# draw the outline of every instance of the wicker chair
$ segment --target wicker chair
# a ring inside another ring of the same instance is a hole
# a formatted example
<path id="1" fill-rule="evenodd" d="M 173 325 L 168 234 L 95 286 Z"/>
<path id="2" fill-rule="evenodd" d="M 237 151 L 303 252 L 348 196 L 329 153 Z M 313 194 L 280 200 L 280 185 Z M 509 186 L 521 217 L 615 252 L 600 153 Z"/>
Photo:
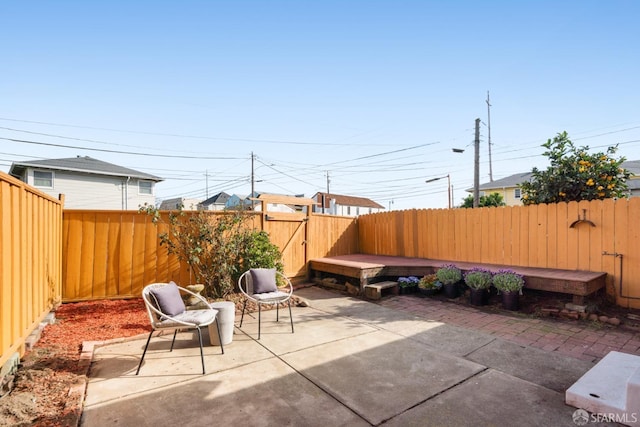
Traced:
<path id="1" fill-rule="evenodd" d="M 254 302 L 258 307 L 258 339 L 260 339 L 261 331 L 261 309 L 262 305 L 276 305 L 276 321 L 279 321 L 279 304 L 287 302 L 288 304 L 290 321 L 292 334 L 294 331 L 293 320 L 291 312 L 291 298 L 293 291 L 293 287 L 289 279 L 283 274 L 273 269 L 259 269 L 251 269 L 243 273 L 238 280 L 238 285 L 245 298 L 243 306 L 240 327 L 242 327 L 243 320 L 246 307 L 248 301 Z M 286 283 L 286 288 L 282 287 L 278 288 L 276 285 L 277 279 Z"/>
<path id="2" fill-rule="evenodd" d="M 216 319 L 218 311 L 210 307 L 206 300 L 200 295 L 178 286 L 174 282 L 169 283 L 156 283 L 146 286 L 141 293 L 148 313 L 152 328 L 147 340 L 136 374 L 140 371 L 151 337 L 155 331 L 174 330 L 170 351 L 173 350 L 177 332 L 184 329 L 196 329 L 198 333 L 202 366 L 202 373 L 206 374 L 205 369 L 201 328 L 211 325 Z M 180 295 L 180 291 L 199 299 L 209 308 L 194 310 L 187 310 Z M 219 338 L 220 332 L 218 322 L 216 323 Z M 220 340 L 222 354 L 224 354 L 224 349 Z"/>

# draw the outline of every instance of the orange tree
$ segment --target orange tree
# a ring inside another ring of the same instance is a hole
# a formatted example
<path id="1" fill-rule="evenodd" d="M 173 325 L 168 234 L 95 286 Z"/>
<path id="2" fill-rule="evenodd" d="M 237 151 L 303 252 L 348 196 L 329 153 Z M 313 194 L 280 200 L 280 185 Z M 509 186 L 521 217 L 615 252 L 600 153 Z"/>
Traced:
<path id="1" fill-rule="evenodd" d="M 550 165 L 545 171 L 533 167 L 531 180 L 520 184 L 522 194 L 521 199 L 525 205 L 611 198 L 616 197 L 625 197 L 628 193 L 628 187 L 626 181 L 630 176 L 630 172 L 621 167 L 624 157 L 617 158 L 613 157 L 617 150 L 617 146 L 607 148 L 606 152 L 602 152 L 591 154 L 588 146 L 576 147 L 569 138 L 565 131 L 541 145 L 548 150 L 542 154 L 550 159 Z"/>

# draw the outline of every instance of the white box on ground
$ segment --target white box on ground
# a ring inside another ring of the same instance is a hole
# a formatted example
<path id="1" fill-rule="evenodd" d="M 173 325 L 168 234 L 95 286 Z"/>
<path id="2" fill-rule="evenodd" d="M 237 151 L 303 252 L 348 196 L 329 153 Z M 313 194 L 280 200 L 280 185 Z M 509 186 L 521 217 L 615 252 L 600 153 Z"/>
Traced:
<path id="1" fill-rule="evenodd" d="M 616 422 L 631 426 L 640 426 L 640 356 L 611 351 L 566 391 L 565 400 L 567 404 L 591 412 L 595 417 L 613 415 Z"/>

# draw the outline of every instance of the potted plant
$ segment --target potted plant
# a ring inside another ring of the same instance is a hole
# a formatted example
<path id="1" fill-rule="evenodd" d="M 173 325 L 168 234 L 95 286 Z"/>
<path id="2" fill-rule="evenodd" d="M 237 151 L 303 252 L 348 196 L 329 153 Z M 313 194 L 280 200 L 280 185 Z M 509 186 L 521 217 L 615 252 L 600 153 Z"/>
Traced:
<path id="1" fill-rule="evenodd" d="M 418 291 L 421 295 L 426 296 L 433 295 L 439 292 L 442 288 L 442 283 L 438 281 L 436 274 L 431 274 L 423 276 L 419 281 L 418 286 Z"/>
<path id="2" fill-rule="evenodd" d="M 477 306 L 486 305 L 488 302 L 489 289 L 492 283 L 492 273 L 488 270 L 479 267 L 475 267 L 463 274 L 465 283 L 470 289 L 470 303 Z"/>
<path id="3" fill-rule="evenodd" d="M 408 277 L 402 277 L 398 278 L 399 292 L 401 295 L 404 294 L 415 293 L 420 279 L 414 276 L 410 276 Z"/>
<path id="4" fill-rule="evenodd" d="M 504 269 L 498 271 L 493 277 L 493 284 L 502 296 L 502 300 L 503 308 L 514 311 L 519 309 L 519 297 L 522 293 L 522 289 L 524 285 L 524 280 L 523 276 L 509 269 Z"/>
<path id="5" fill-rule="evenodd" d="M 449 299 L 457 298 L 459 295 L 459 289 L 458 284 L 462 279 L 462 271 L 456 266 L 452 264 L 447 264 L 440 267 L 436 272 L 437 279 L 442 283 L 444 288 L 445 294 Z"/>

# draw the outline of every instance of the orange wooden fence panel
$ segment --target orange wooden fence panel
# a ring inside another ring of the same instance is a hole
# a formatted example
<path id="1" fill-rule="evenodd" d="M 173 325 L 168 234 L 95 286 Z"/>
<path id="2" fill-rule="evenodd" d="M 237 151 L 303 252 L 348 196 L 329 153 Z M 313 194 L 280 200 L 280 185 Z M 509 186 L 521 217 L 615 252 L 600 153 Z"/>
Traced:
<path id="1" fill-rule="evenodd" d="M 175 256 L 169 256 L 165 247 L 160 246 L 158 234 L 167 231 L 166 219 L 168 212 L 162 213 L 166 223 L 153 224 L 149 215 L 135 211 L 104 211 L 64 210 L 63 286 L 63 301 L 139 296 L 144 286 L 149 283 L 173 280 L 182 284 L 194 283 L 195 279 L 188 266 L 179 262 Z M 290 277 L 306 277 L 306 266 L 309 259 L 326 256 L 358 252 L 358 233 L 356 219 L 352 218 L 298 213 L 279 215 L 255 213 L 248 226 L 264 229 L 282 252 L 285 272 Z M 226 213 L 210 212 L 213 217 Z"/>
<path id="2" fill-rule="evenodd" d="M 36 190 L 6 174 L 0 172 L 0 346 L 2 353 L 0 357 L 0 367 L 15 353 L 22 355 L 26 338 L 39 324 L 50 310 L 62 299 L 61 272 L 62 202 Z"/>
<path id="3" fill-rule="evenodd" d="M 619 305 L 640 309 L 640 197 L 630 199 L 574 202 L 545 205 L 471 209 L 406 210 L 372 214 L 358 217 L 360 252 L 369 254 L 415 256 L 444 260 L 608 272 L 607 292 L 614 297 Z"/>
<path id="4" fill-rule="evenodd" d="M 575 202 L 547 205 L 470 209 L 410 210 L 363 215 L 356 219 L 315 214 L 281 214 L 268 218 L 264 213 L 254 214 L 254 225 L 267 231 L 272 239 L 283 251 L 286 274 L 299 277 L 305 276 L 307 260 L 320 257 L 360 252 L 375 254 L 423 257 L 444 260 L 608 272 L 607 292 L 616 297 L 618 304 L 640 307 L 640 281 L 638 256 L 640 241 L 640 198 L 630 200 Z M 192 281 L 189 269 L 181 265 L 158 244 L 157 234 L 161 229 L 153 225 L 146 215 L 132 212 L 65 211 L 64 228 L 64 300 L 138 295 L 143 285 L 151 281 L 175 280 L 184 283 Z"/>

